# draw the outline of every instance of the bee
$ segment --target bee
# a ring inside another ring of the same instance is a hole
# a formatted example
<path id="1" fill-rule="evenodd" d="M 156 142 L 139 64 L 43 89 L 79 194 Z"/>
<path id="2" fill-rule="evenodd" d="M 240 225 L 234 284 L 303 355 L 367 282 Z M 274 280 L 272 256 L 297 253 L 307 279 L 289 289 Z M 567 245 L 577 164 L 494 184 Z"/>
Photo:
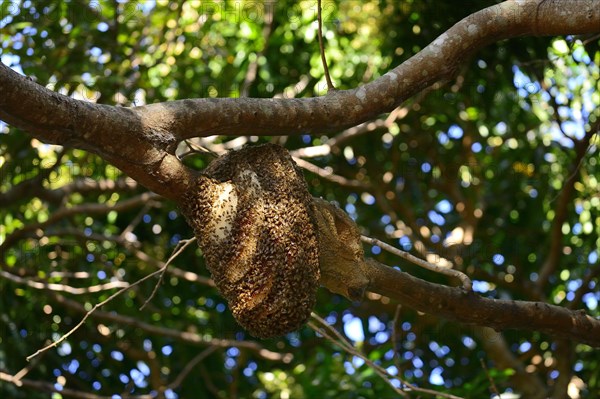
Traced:
<path id="1" fill-rule="evenodd" d="M 220 292 L 225 298 L 237 322 L 254 336 L 261 338 L 280 336 L 299 329 L 308 319 L 315 304 L 320 277 L 317 231 L 311 196 L 301 172 L 285 148 L 272 144 L 264 144 L 230 152 L 212 162 L 199 176 L 198 183 L 186 196 L 180 207 L 189 224 L 193 228 L 205 258 L 206 264 Z"/>

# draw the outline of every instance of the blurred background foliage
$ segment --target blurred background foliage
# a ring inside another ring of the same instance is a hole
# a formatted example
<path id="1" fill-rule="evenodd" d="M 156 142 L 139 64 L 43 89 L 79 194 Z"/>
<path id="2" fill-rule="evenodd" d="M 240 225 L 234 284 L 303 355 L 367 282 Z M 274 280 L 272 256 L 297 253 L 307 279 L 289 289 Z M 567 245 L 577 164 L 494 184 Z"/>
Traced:
<path id="1" fill-rule="evenodd" d="M 153 299 L 141 310 L 158 280 L 148 280 L 104 306 L 58 347 L 27 363 L 24 358 L 73 328 L 93 305 L 160 267 L 180 241 L 193 234 L 172 204 L 151 194 L 97 156 L 81 150 L 46 145 L 5 124 L 0 124 L 0 372 L 11 376 L 22 370 L 23 387 L 0 380 L 0 396 L 8 398 L 84 397 L 81 392 L 112 398 L 147 395 L 170 398 L 348 398 L 397 397 L 398 376 L 416 385 L 464 397 L 479 398 L 493 394 L 490 378 L 500 392 L 519 391 L 526 397 L 586 397 L 600 390 L 600 357 L 591 347 L 526 331 L 494 332 L 399 308 L 387 298 L 370 294 L 359 304 L 321 290 L 316 312 L 346 336 L 368 359 L 386 370 L 388 382 L 362 360 L 307 328 L 279 339 L 256 341 L 237 326 L 211 282 L 195 244 L 176 259 Z M 273 141 L 284 145 L 300 159 L 312 194 L 338 202 L 367 233 L 436 263 L 452 262 L 475 280 L 475 289 L 486 297 L 543 301 L 599 315 L 600 167 L 598 152 L 600 53 L 598 36 L 550 38 L 522 38 L 494 43 L 465 61 L 457 77 L 436 90 L 427 89 L 381 119 L 327 137 L 303 135 L 292 137 L 211 137 L 193 142 L 217 151 L 253 142 Z M 128 106 L 194 97 L 306 97 L 326 94 L 317 38 L 316 1 L 94 1 L 1 1 L 0 6 L 1 61 L 49 88 L 73 97 L 106 104 Z M 460 19 L 496 1 L 473 0 L 461 2 L 417 1 L 323 1 L 324 36 L 331 75 L 337 89 L 353 88 L 378 77 L 416 53 Z M 368 255 L 432 282 L 451 284 L 446 278 L 423 271 L 369 246 Z M 202 169 L 211 158 L 196 154 L 185 161 Z"/>

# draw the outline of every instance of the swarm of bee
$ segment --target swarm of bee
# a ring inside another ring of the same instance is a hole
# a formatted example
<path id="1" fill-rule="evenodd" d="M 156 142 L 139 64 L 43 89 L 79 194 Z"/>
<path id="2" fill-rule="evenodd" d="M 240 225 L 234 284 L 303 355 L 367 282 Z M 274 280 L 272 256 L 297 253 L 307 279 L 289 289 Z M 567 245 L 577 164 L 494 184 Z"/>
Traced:
<path id="1" fill-rule="evenodd" d="M 212 162 L 201 174 L 196 187 L 190 191 L 181 205 L 182 211 L 194 231 L 216 285 L 227 301 L 232 312 L 238 323 L 256 337 L 265 338 L 279 336 L 298 329 L 307 321 L 314 306 L 320 277 L 319 264 L 319 249 L 312 200 L 301 172 L 285 148 L 271 144 L 265 144 L 230 152 Z"/>

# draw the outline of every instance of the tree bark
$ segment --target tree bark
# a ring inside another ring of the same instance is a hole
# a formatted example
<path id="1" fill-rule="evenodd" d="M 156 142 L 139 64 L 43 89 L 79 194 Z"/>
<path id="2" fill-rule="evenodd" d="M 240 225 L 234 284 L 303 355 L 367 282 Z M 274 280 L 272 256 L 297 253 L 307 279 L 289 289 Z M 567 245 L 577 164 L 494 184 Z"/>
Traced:
<path id="1" fill-rule="evenodd" d="M 470 15 L 441 35 L 419 53 L 373 82 L 351 90 L 333 91 L 324 97 L 296 99 L 189 99 L 130 108 L 109 106 L 80 101 L 50 91 L 0 64 L 0 119 L 31 134 L 44 142 L 79 148 L 96 153 L 145 186 L 159 194 L 180 203 L 196 180 L 197 173 L 184 166 L 175 155 L 178 143 L 187 138 L 212 135 L 284 135 L 331 132 L 363 122 L 392 109 L 415 94 L 434 83 L 452 78 L 460 64 L 477 50 L 492 42 L 525 35 L 531 36 L 600 33 L 600 7 L 598 0 L 516 0 L 503 2 Z M 600 321 L 580 312 L 538 302 L 506 301 L 483 298 L 471 292 L 429 283 L 372 261 L 365 262 L 364 275 L 351 286 L 337 287 L 351 296 L 359 296 L 362 283 L 368 290 L 386 295 L 420 311 L 436 314 L 454 320 L 502 329 L 515 328 L 541 331 L 600 347 Z"/>
<path id="2" fill-rule="evenodd" d="M 367 273 L 370 282 L 367 290 L 396 299 L 402 304 L 422 312 L 436 315 L 463 323 L 489 327 L 499 331 L 510 329 L 530 330 L 544 332 L 554 336 L 567 338 L 596 347 L 600 347 L 600 321 L 588 315 L 582 310 L 573 311 L 562 307 L 540 302 L 505 300 L 485 298 L 472 292 L 467 292 L 461 288 L 456 288 L 430 283 L 369 259 Z"/>
<path id="3" fill-rule="evenodd" d="M 295 99 L 256 99 L 252 98 L 188 99 L 130 108 L 109 106 L 80 101 L 50 91 L 0 64 L 0 119 L 16 127 L 24 129 L 42 141 L 85 149 L 98 154 L 150 189 L 168 198 L 176 200 L 186 192 L 194 178 L 193 172 L 183 166 L 174 155 L 178 142 L 187 138 L 212 135 L 286 135 L 306 133 L 325 133 L 355 125 L 389 111 L 413 95 L 436 82 L 450 79 L 461 63 L 477 50 L 492 42 L 513 37 L 595 33 L 600 32 L 600 10 L 597 0 L 514 0 L 494 5 L 466 17 L 436 39 L 419 53 L 373 82 L 351 90 L 334 91 L 323 97 Z"/>

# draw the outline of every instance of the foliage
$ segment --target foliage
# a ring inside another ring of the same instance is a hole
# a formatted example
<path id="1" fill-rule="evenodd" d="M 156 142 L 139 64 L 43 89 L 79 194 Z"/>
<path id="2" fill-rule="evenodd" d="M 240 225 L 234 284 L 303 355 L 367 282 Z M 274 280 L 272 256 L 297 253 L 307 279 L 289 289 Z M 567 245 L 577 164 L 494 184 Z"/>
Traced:
<path id="1" fill-rule="evenodd" d="M 367 233 L 435 262 L 451 261 L 474 279 L 476 289 L 483 295 L 495 298 L 545 301 L 599 316 L 600 196 L 598 137 L 591 126 L 598 123 L 600 56 L 598 36 L 597 37 L 527 38 L 492 44 L 464 63 L 457 77 L 437 90 L 428 89 L 404 104 L 383 123 L 370 125 L 306 161 L 317 167 L 305 172 L 312 194 L 338 202 Z M 61 93 L 102 103 L 128 106 L 194 97 L 296 97 L 324 95 L 326 88 L 316 35 L 316 1 L 136 2 L 61 2 L 41 0 L 0 3 L 1 61 Z M 180 241 L 193 234 L 172 204 L 150 195 L 97 156 L 84 151 L 44 144 L 3 123 L 0 132 L 1 307 L 0 372 L 14 374 L 28 365 L 24 358 L 73 328 L 93 305 L 108 298 L 117 288 L 79 293 L 65 289 L 132 283 L 160 267 Z M 188 249 L 176 259 L 149 305 L 140 311 L 158 280 L 148 280 L 104 306 L 62 344 L 32 360 L 24 380 L 46 382 L 53 387 L 103 395 L 163 395 L 167 397 L 307 397 L 389 398 L 398 395 L 368 364 L 307 328 L 282 338 L 257 342 L 264 350 L 244 343 L 256 343 L 234 322 L 223 300 L 209 283 L 200 250 Z M 372 361 L 386 369 L 397 387 L 396 374 L 416 385 L 467 397 L 482 397 L 491 393 L 490 378 L 501 392 L 531 386 L 565 387 L 584 396 L 600 389 L 600 366 L 596 352 L 587 346 L 556 340 L 538 333 L 508 331 L 500 335 L 403 308 L 395 321 L 396 305 L 384 297 L 369 295 L 359 304 L 321 290 L 316 311 L 351 340 Z M 414 54 L 458 20 L 494 2 L 478 0 L 457 8 L 453 2 L 324 1 L 326 55 L 336 88 L 352 88 L 377 77 Z M 249 142 L 276 141 L 293 150 L 330 143 L 328 137 L 303 135 L 295 137 L 208 138 L 196 143 L 215 148 Z M 451 284 L 446 278 L 420 270 L 372 247 L 365 250 L 382 262 L 436 283 Z M 49 397 L 35 389 L 1 384 L 2 397 L 26 398 Z M 185 161 L 201 170 L 211 157 L 197 154 Z M 215 346 L 187 375 L 185 367 L 202 351 Z M 273 361 L 264 351 L 293 354 Z M 241 342 L 232 347 L 218 338 Z"/>

